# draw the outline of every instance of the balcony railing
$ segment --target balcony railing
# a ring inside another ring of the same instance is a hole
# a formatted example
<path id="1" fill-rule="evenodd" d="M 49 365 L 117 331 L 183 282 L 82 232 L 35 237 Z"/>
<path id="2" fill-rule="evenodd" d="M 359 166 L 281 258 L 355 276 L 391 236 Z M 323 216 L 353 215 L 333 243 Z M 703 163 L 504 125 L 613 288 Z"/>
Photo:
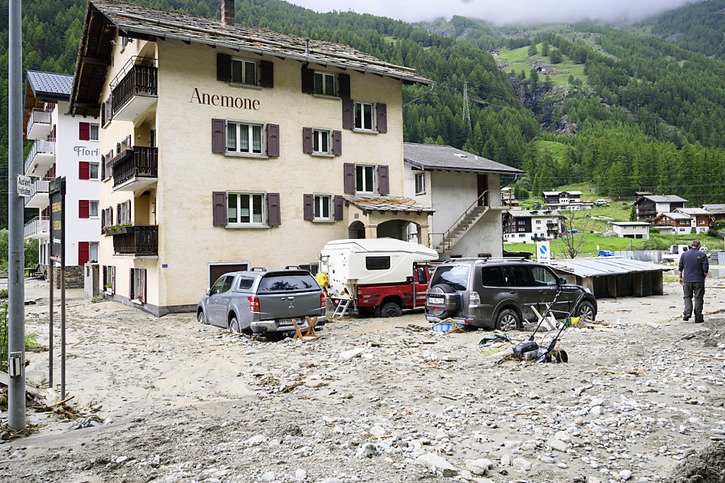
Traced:
<path id="1" fill-rule="evenodd" d="M 49 111 L 38 109 L 33 109 L 30 113 L 26 131 L 28 139 L 34 139 L 34 140 L 46 138 L 49 134 L 51 129 L 51 112 Z"/>
<path id="2" fill-rule="evenodd" d="M 33 182 L 31 186 L 30 196 L 26 198 L 26 208 L 42 208 L 48 204 L 49 186 L 50 181 L 38 179 Z"/>
<path id="3" fill-rule="evenodd" d="M 50 220 L 46 218 L 35 217 L 24 225 L 24 238 L 41 238 L 49 236 Z"/>
<path id="4" fill-rule="evenodd" d="M 158 225 L 135 225 L 126 227 L 121 230 L 114 232 L 109 232 L 113 237 L 114 253 L 118 255 L 132 255 L 140 257 L 147 256 L 158 256 Z"/>
<path id="5" fill-rule="evenodd" d="M 38 163 L 43 165 L 48 164 L 49 169 L 55 156 L 55 145 L 54 141 L 38 140 L 34 142 L 34 143 L 26 159 L 25 166 L 25 170 L 26 174 L 31 174 L 30 168 L 32 167 L 37 157 L 42 157 L 44 161 L 48 162 Z M 43 175 L 46 173 L 38 173 Z"/>
<path id="6" fill-rule="evenodd" d="M 157 96 L 158 78 L 158 69 L 153 66 L 137 65 L 132 66 L 130 70 L 112 90 L 111 99 L 111 114 L 115 118 L 120 111 L 136 96 Z"/>
<path id="7" fill-rule="evenodd" d="M 154 147 L 133 146 L 132 148 L 124 150 L 113 159 L 112 170 L 114 181 L 114 189 L 126 183 L 136 180 L 144 183 L 144 186 L 156 180 L 158 173 L 158 148 Z"/>

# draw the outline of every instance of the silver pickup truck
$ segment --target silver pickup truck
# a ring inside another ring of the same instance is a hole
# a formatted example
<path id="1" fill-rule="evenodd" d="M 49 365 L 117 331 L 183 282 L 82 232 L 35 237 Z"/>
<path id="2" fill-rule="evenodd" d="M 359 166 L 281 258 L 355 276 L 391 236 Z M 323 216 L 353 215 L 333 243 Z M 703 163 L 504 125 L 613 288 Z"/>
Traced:
<path id="1" fill-rule="evenodd" d="M 322 327 L 326 321 L 326 304 L 324 295 L 316 280 L 308 271 L 287 269 L 278 271 L 246 271 L 226 273 L 215 282 L 198 304 L 197 319 L 202 323 L 227 328 L 233 333 L 247 333 L 294 332 L 293 318 L 301 329 L 307 329 L 306 316 L 318 318 L 316 328 Z"/>

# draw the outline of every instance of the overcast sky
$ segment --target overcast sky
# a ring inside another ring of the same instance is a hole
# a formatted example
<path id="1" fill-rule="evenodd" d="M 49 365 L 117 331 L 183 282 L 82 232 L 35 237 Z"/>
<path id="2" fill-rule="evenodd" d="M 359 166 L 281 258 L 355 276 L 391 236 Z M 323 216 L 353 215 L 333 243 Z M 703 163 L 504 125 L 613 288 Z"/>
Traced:
<path id="1" fill-rule="evenodd" d="M 482 19 L 499 24 L 554 22 L 570 22 L 584 20 L 601 20 L 605 21 L 636 20 L 693 2 L 698 0 L 446 0 L 291 0 L 287 1 L 321 12 L 350 10 L 360 13 L 367 13 L 389 17 L 411 22 L 428 20 L 439 17 L 449 18 L 454 15 L 458 15 Z"/>

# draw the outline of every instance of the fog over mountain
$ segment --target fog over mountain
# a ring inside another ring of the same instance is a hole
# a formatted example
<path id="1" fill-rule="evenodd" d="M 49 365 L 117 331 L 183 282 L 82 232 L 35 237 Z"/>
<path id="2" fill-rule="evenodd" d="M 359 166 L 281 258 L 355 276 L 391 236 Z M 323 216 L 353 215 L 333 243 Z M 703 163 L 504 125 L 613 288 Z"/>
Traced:
<path id="1" fill-rule="evenodd" d="M 568 23 L 586 20 L 595 20 L 607 22 L 635 21 L 699 0 L 451 0 L 445 3 L 438 0 L 366 0 L 362 2 L 358 0 L 288 0 L 292 3 L 312 9 L 319 12 L 352 10 L 358 13 L 367 13 L 389 17 L 410 22 L 430 20 L 439 17 L 449 18 L 454 15 L 458 15 L 481 19 L 501 25 L 507 24 Z"/>

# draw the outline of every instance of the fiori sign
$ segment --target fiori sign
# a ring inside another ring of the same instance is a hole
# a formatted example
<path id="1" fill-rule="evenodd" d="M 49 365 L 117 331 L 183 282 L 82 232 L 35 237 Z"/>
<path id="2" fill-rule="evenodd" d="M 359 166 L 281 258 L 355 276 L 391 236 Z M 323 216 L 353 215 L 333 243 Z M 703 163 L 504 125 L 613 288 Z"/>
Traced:
<path id="1" fill-rule="evenodd" d="M 78 157 L 100 157 L 100 148 L 91 149 L 84 146 L 76 145 L 78 146 L 74 146 L 74 151 Z"/>
<path id="2" fill-rule="evenodd" d="M 260 106 L 260 102 L 259 100 L 235 96 L 212 94 L 200 92 L 198 88 L 194 88 L 189 103 L 195 103 L 203 105 L 207 105 L 233 108 L 249 110 L 259 110 Z"/>

